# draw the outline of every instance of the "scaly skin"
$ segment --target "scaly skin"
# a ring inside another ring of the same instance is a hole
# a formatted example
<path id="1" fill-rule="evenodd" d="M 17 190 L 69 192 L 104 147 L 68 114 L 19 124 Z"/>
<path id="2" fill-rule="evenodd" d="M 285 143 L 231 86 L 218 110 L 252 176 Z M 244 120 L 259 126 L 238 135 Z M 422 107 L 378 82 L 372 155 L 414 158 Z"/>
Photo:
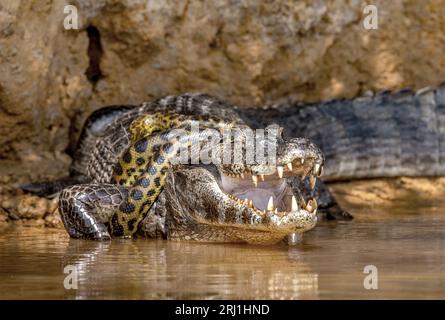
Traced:
<path id="1" fill-rule="evenodd" d="M 140 115 L 156 112 L 176 112 L 186 115 L 205 115 L 210 113 L 224 122 L 240 122 L 239 117 L 255 128 L 275 122 L 283 126 L 287 135 L 309 137 L 319 144 L 327 156 L 326 179 L 331 180 L 386 176 L 413 175 L 444 175 L 445 143 L 445 85 L 438 88 L 422 90 L 416 93 L 406 90 L 395 93 L 384 93 L 347 100 L 324 102 L 316 104 L 271 106 L 262 110 L 233 108 L 206 95 L 186 95 L 165 98 L 153 103 L 140 106 L 112 106 L 100 109 L 92 114 L 85 124 L 70 172 L 70 176 L 51 183 L 36 183 L 24 186 L 25 190 L 41 195 L 52 195 L 61 189 L 73 184 L 80 184 L 66 189 L 61 193 L 60 204 L 64 223 L 71 236 L 104 240 L 110 237 L 107 226 L 115 213 L 128 196 L 128 188 L 109 183 L 113 178 L 113 168 L 130 145 L 130 127 Z M 229 215 L 241 204 L 220 191 L 221 176 L 211 167 L 194 167 L 172 167 L 167 173 L 163 189 L 140 225 L 139 232 L 147 236 L 175 239 L 192 239 L 214 241 L 229 241 L 274 242 L 293 230 L 288 230 L 275 220 L 274 228 L 267 228 L 265 232 L 247 220 L 236 220 L 237 215 Z M 328 212 L 328 217 L 348 217 L 335 202 L 323 183 L 318 179 L 315 190 L 321 208 Z M 294 194 L 306 194 L 304 181 L 289 178 Z M 225 221 L 234 221 L 239 225 L 220 224 Z M 265 216 L 262 225 L 267 225 Z M 252 209 L 241 205 L 244 210 Z M 311 148 L 300 146 L 302 150 Z"/>
<path id="2" fill-rule="evenodd" d="M 174 158 L 181 148 L 187 148 L 205 138 L 200 132 L 194 133 L 190 131 L 194 121 L 200 124 L 201 129 L 213 129 L 220 130 L 229 129 L 234 125 L 215 118 L 203 116 L 189 116 L 168 112 L 157 112 L 146 114 L 134 120 L 130 125 L 131 139 L 132 143 L 119 160 L 114 169 L 113 183 L 127 187 L 128 195 L 111 218 L 110 233 L 114 236 L 130 237 L 135 233 L 140 222 L 146 215 L 148 210 L 156 200 L 165 185 L 166 173 L 171 166 L 170 160 Z"/>
<path id="3" fill-rule="evenodd" d="M 317 143 L 325 153 L 326 161 L 323 180 L 335 180 L 395 176 L 436 176 L 445 174 L 445 84 L 435 89 L 423 89 L 417 92 L 406 90 L 394 93 L 386 92 L 345 100 L 338 100 L 309 104 L 285 104 L 266 107 L 262 109 L 233 108 L 204 95 L 185 95 L 162 99 L 154 104 L 145 104 L 140 107 L 120 106 L 110 107 L 95 112 L 85 126 L 71 170 L 71 177 L 61 179 L 52 184 L 45 183 L 29 185 L 28 190 L 42 194 L 50 194 L 67 185 L 93 180 L 110 195 L 105 196 L 94 191 L 78 193 L 76 209 L 80 212 L 84 203 L 96 204 L 97 215 L 105 224 L 109 217 L 101 214 L 108 205 L 113 211 L 127 195 L 127 191 L 110 184 L 111 193 L 107 188 L 113 173 L 110 169 L 130 143 L 127 130 L 134 119 L 145 112 L 172 111 L 184 114 L 208 114 L 211 109 L 213 115 L 230 122 L 240 117 L 253 128 L 261 128 L 273 122 L 285 127 L 284 134 L 288 136 L 305 136 Z M 243 224 L 243 228 L 228 226 L 220 228 L 209 222 L 201 223 L 200 216 L 205 214 L 217 221 L 221 220 L 222 212 L 229 212 L 234 205 L 215 191 L 220 181 L 214 167 L 176 167 L 168 172 L 164 188 L 140 226 L 139 233 L 152 237 L 164 237 L 172 239 L 214 239 L 220 241 L 231 241 L 244 239 L 237 232 L 247 235 L 252 243 L 257 238 L 262 242 L 273 242 L 282 237 L 283 233 L 270 231 L 262 234 L 259 229 L 249 229 L 249 224 Z M 322 182 L 318 178 L 315 191 L 320 209 L 326 209 L 330 218 L 346 216 Z M 289 178 L 295 194 L 307 194 L 304 181 Z M 100 232 L 86 227 L 82 227 L 91 233 Z M 102 203 L 97 202 L 97 198 L 103 199 Z M 74 214 L 70 219 L 77 221 Z M 90 208 L 84 212 L 92 213 Z"/>
<path id="4" fill-rule="evenodd" d="M 408 176 L 445 176 L 445 84 L 434 89 L 425 88 L 418 91 L 404 90 L 392 93 L 387 91 L 346 100 L 338 100 L 309 104 L 285 104 L 269 106 L 260 111 L 256 109 L 242 109 L 239 113 L 249 126 L 262 127 L 266 124 L 274 122 L 285 128 L 285 132 L 290 136 L 303 136 L 310 139 L 320 147 L 326 158 L 323 180 L 328 181 L 366 178 Z"/>
<path id="5" fill-rule="evenodd" d="M 201 134 L 190 131 L 191 121 L 199 121 L 201 128 L 219 130 L 221 134 L 227 128 L 240 130 L 243 143 L 249 129 L 233 111 L 231 106 L 210 96 L 186 94 L 178 97 L 169 97 L 131 109 L 108 108 L 91 116 L 81 136 L 84 141 L 79 143 L 80 148 L 76 153 L 71 172 L 75 172 L 75 176 L 88 176 L 92 182 L 65 188 L 60 195 L 59 208 L 66 228 L 71 237 L 105 240 L 111 237 L 130 237 L 142 229 L 145 235 L 166 237 L 172 239 L 208 241 L 267 243 L 280 241 L 287 235 L 303 232 L 315 227 L 317 204 L 311 197 L 305 201 L 300 194 L 294 194 L 285 180 L 295 176 L 318 176 L 321 172 L 323 157 L 319 149 L 306 139 L 283 140 L 280 136 L 262 141 L 266 148 L 271 141 L 277 142 L 277 164 L 248 164 L 244 162 L 227 165 L 217 164 L 207 168 L 188 165 L 171 165 L 170 158 L 177 154 L 178 149 L 191 141 L 201 141 L 199 153 L 204 150 L 217 149 L 219 155 L 224 151 L 222 141 L 212 146 Z M 272 197 L 276 202 L 275 206 L 269 208 L 264 195 Z M 184 136 L 179 138 L 171 134 L 173 129 L 181 129 Z M 259 196 L 255 197 L 254 184 L 258 184 Z M 258 181 L 260 175 L 265 181 Z M 155 232 L 148 232 L 154 228 Z"/>

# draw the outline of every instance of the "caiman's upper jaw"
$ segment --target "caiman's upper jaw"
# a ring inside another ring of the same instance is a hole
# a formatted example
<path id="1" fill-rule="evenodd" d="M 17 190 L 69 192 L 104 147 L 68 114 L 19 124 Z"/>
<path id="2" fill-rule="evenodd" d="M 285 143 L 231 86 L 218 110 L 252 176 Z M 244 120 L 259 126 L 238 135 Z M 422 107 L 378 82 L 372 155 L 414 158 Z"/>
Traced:
<path id="1" fill-rule="evenodd" d="M 315 186 L 315 179 L 322 173 L 323 156 L 320 150 L 304 139 L 296 139 L 286 143 L 278 154 L 276 165 L 216 165 L 180 166 L 173 170 L 166 186 L 173 186 L 174 190 L 167 188 L 166 193 L 170 200 L 169 210 L 176 212 L 179 219 L 170 219 L 169 232 L 179 238 L 194 234 L 195 239 L 205 235 L 206 241 L 243 241 L 251 243 L 269 243 L 281 241 L 286 235 L 304 232 L 313 228 L 317 222 L 317 203 L 314 198 L 303 199 L 299 192 L 294 193 L 291 186 L 292 176 L 307 177 L 311 180 L 311 185 Z M 190 224 L 189 229 L 183 230 L 184 223 Z"/>

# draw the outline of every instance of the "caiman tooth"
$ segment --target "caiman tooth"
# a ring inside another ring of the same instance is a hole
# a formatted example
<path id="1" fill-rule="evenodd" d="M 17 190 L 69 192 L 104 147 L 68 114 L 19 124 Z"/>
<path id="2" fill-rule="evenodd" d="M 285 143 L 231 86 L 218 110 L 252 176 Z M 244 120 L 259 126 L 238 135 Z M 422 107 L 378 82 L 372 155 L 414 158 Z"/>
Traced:
<path id="1" fill-rule="evenodd" d="M 291 171 L 293 170 L 292 163 L 290 162 L 288 163 L 287 164 L 288 170 Z"/>
<path id="2" fill-rule="evenodd" d="M 245 178 L 244 173 L 241 173 L 240 176 L 243 180 Z"/>
<path id="3" fill-rule="evenodd" d="M 320 164 L 314 164 L 313 170 L 313 174 L 316 175 L 317 175 L 320 168 Z"/>
<path id="4" fill-rule="evenodd" d="M 265 181 L 265 177 L 264 174 L 261 174 L 260 177 L 263 182 Z"/>
<path id="5" fill-rule="evenodd" d="M 314 167 L 313 171 L 314 175 L 319 176 L 321 176 L 322 171 L 322 167 L 321 164 L 315 164 Z"/>
<path id="6" fill-rule="evenodd" d="M 249 200 L 248 206 L 251 208 L 253 208 L 253 201 L 251 200 Z"/>
<path id="7" fill-rule="evenodd" d="M 316 177 L 312 175 L 311 174 L 309 178 L 310 180 L 310 187 L 312 191 L 315 187 L 316 179 Z"/>
<path id="8" fill-rule="evenodd" d="M 283 166 L 277 166 L 277 172 L 280 179 L 283 178 L 283 173 L 284 169 Z"/>
<path id="9" fill-rule="evenodd" d="M 305 208 L 306 211 L 311 212 L 312 212 L 313 208 L 312 204 L 312 200 L 308 200 L 308 202 Z"/>
<path id="10" fill-rule="evenodd" d="M 305 161 L 304 158 L 301 158 L 300 161 L 302 165 L 303 165 Z"/>
<path id="11" fill-rule="evenodd" d="M 267 207 L 267 211 L 272 211 L 274 207 L 273 201 L 273 197 L 271 196 L 268 202 Z"/>
<path id="12" fill-rule="evenodd" d="M 292 197 L 291 211 L 293 212 L 298 210 L 298 204 L 294 195 Z"/>
<path id="13" fill-rule="evenodd" d="M 305 210 L 311 213 L 314 213 L 315 215 L 318 206 L 316 201 L 313 197 L 313 199 L 310 199 L 307 204 L 305 209 L 307 209 Z"/>
<path id="14" fill-rule="evenodd" d="M 252 175 L 252 179 L 253 183 L 255 186 L 256 188 L 258 185 L 258 177 L 256 175 Z"/>
<path id="15" fill-rule="evenodd" d="M 275 209 L 274 213 L 277 214 L 278 212 L 278 208 L 275 208 Z"/>

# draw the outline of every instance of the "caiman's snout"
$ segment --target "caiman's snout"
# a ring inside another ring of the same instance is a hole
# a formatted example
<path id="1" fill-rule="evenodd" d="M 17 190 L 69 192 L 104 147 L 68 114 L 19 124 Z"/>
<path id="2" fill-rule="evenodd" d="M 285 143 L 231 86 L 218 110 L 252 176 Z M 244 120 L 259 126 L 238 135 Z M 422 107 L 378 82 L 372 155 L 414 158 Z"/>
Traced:
<path id="1" fill-rule="evenodd" d="M 324 158 L 320 149 L 308 139 L 296 138 L 289 141 L 279 140 L 275 164 L 260 165 L 256 164 L 244 167 L 244 171 L 240 172 L 240 166 L 237 167 L 239 173 L 234 173 L 230 168 L 222 167 L 220 171 L 221 176 L 219 186 L 221 190 L 232 202 L 233 206 L 240 205 L 250 208 L 265 221 L 278 225 L 283 225 L 297 220 L 288 218 L 282 220 L 282 217 L 302 211 L 315 215 L 317 210 L 317 201 L 313 198 L 305 199 L 299 194 L 295 194 L 290 186 L 290 179 L 297 177 L 301 179 L 309 179 L 310 188 L 314 189 L 317 177 L 321 175 L 323 170 Z M 302 220 L 311 220 L 310 215 Z M 287 221 L 281 224 L 280 220 Z"/>
<path id="2" fill-rule="evenodd" d="M 274 165 L 262 166 L 258 165 L 239 167 L 237 172 L 220 167 L 211 169 L 202 167 L 175 169 L 176 180 L 175 184 L 182 187 L 176 194 L 184 198 L 181 207 L 184 211 L 195 224 L 200 226 L 200 232 L 206 235 L 206 241 L 237 241 L 253 243 L 264 243 L 279 242 L 288 235 L 303 233 L 315 227 L 317 222 L 317 200 L 311 197 L 305 199 L 300 192 L 292 189 L 292 179 L 308 179 L 313 190 L 317 178 L 322 174 L 324 159 L 323 155 L 318 147 L 306 139 L 293 139 L 289 141 L 284 141 L 277 151 L 277 160 Z"/>

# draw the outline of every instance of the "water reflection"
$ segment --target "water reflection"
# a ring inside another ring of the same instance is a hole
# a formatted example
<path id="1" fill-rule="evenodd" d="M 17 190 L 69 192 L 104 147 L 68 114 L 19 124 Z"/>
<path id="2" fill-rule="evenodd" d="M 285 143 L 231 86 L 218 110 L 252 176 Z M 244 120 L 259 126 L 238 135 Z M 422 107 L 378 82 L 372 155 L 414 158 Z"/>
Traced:
<path id="1" fill-rule="evenodd" d="M 307 264 L 285 246 L 266 247 L 230 245 L 185 243 L 161 241 L 114 241 L 110 243 L 101 243 L 71 240 L 66 244 L 66 253 L 63 258 L 64 265 L 77 265 L 79 284 L 74 297 L 80 299 L 92 297 L 151 298 L 183 298 L 187 299 L 238 298 L 291 299 L 318 297 L 318 275 L 312 272 Z"/>
<path id="2" fill-rule="evenodd" d="M 0 234 L 0 298 L 19 298 L 32 299 L 63 298 L 76 299 L 99 298 L 144 299 L 160 298 L 165 299 L 215 299 L 228 298 L 274 299 L 407 298 L 445 298 L 445 207 L 424 206 L 420 203 L 411 204 L 410 210 L 402 209 L 395 203 L 394 207 L 387 210 L 374 209 L 365 211 L 355 207 L 356 219 L 351 222 L 324 222 L 306 235 L 302 243 L 294 247 L 280 245 L 264 247 L 247 245 L 209 244 L 145 240 L 116 240 L 106 243 L 69 239 L 64 231 L 39 228 L 11 227 Z M 378 290 L 366 290 L 363 285 L 364 275 L 363 270 L 366 265 L 374 265 L 379 269 Z M 78 290 L 66 290 L 63 285 L 65 277 L 64 267 L 68 265 L 76 265 L 78 273 Z"/>

